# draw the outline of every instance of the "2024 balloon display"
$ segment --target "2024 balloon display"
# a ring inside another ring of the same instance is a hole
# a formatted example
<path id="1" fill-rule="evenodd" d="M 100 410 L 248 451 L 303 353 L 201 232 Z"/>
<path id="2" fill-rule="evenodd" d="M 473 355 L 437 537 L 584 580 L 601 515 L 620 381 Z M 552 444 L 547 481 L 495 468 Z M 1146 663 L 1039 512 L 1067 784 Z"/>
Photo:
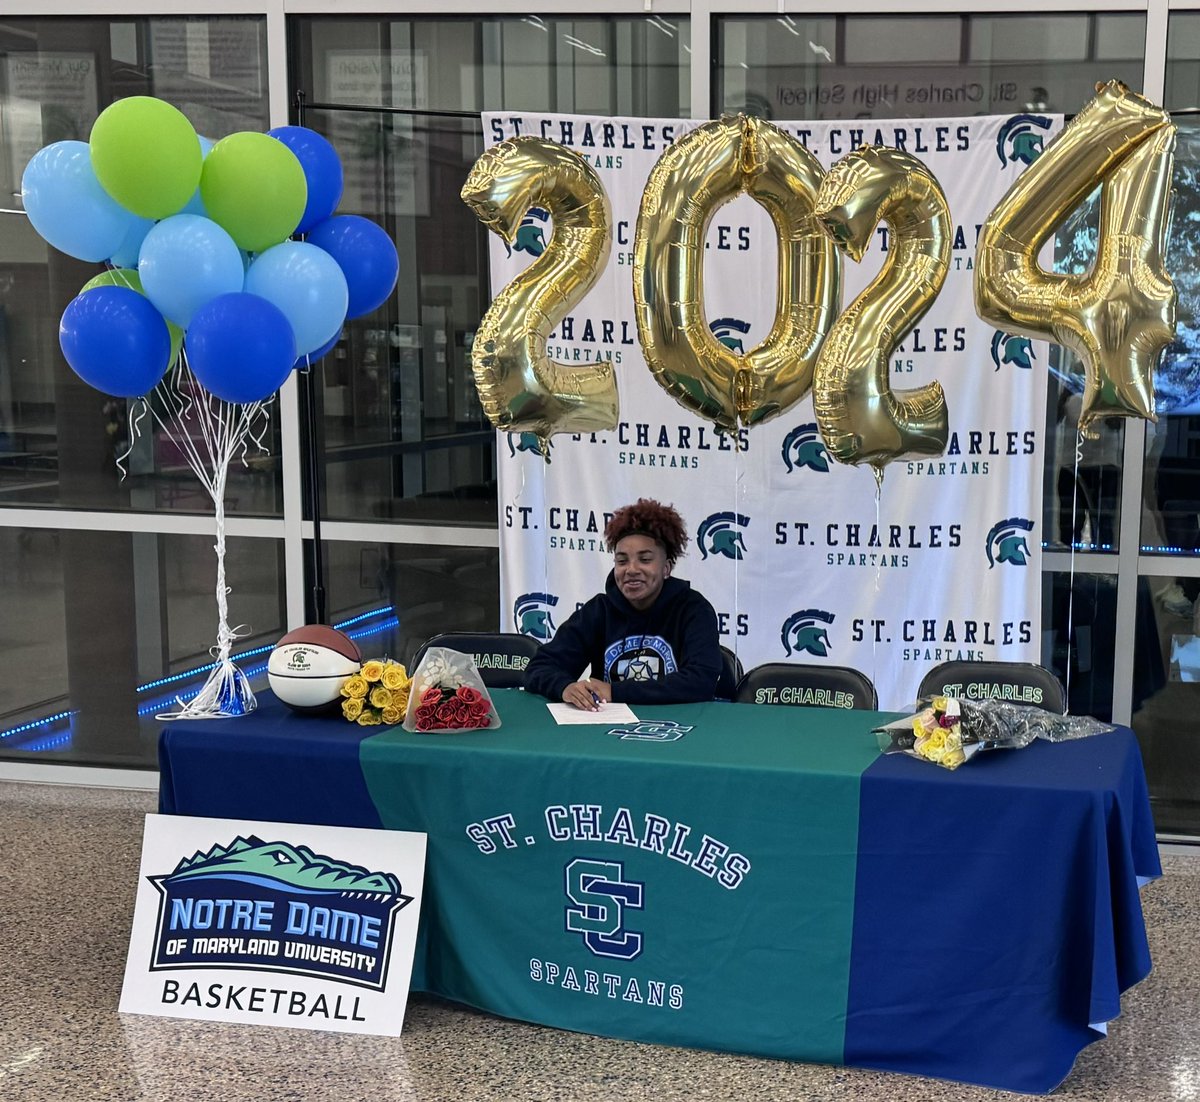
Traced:
<path id="1" fill-rule="evenodd" d="M 948 412 L 940 383 L 893 393 L 889 376 L 890 354 L 934 302 L 947 271 L 949 212 L 940 185 L 915 157 L 885 146 L 856 149 L 824 172 L 802 145 L 766 121 L 738 116 L 703 124 L 667 148 L 644 189 L 636 232 L 633 288 L 639 339 L 651 374 L 680 405 L 728 432 L 776 417 L 812 390 L 816 418 L 829 453 L 842 462 L 870 464 L 879 478 L 886 464 L 905 455 L 941 454 L 947 444 Z M 1111 415 L 1153 417 L 1152 371 L 1173 334 L 1175 291 L 1163 264 L 1174 131 L 1167 114 L 1113 80 L 1056 137 L 989 216 L 980 237 L 975 272 L 976 309 L 981 318 L 1014 332 L 1061 341 L 1082 357 L 1088 379 L 1081 425 Z M 607 258 L 607 197 L 599 180 L 578 155 L 546 140 L 521 138 L 502 141 L 479 158 L 462 196 L 485 224 L 509 240 L 530 205 L 550 209 L 556 229 L 545 254 L 496 296 L 472 355 L 484 411 L 498 428 L 536 433 L 546 456 L 551 434 L 613 427 L 617 409 L 615 382 L 602 366 L 574 370 L 547 360 L 545 339 L 555 322 L 592 286 Z M 766 341 L 740 356 L 712 337 L 704 311 L 703 252 L 707 227 L 718 206 L 743 191 L 768 209 L 779 236 L 776 320 Z M 1074 206 L 1099 185 L 1104 187 L 1096 263 L 1082 276 L 1049 275 L 1038 267 L 1037 252 Z M 860 261 L 880 220 L 888 221 L 894 245 L 878 277 L 842 313 L 837 312 L 842 252 Z M 561 213 L 592 212 L 593 236 L 559 241 Z"/>
<path id="2" fill-rule="evenodd" d="M 87 283 L 63 313 L 59 341 L 68 363 L 91 386 L 118 397 L 139 397 L 154 388 L 183 351 L 198 382 L 216 397 L 239 403 L 261 401 L 275 392 L 295 366 L 315 362 L 334 345 L 346 320 L 375 310 L 391 295 L 399 272 L 395 245 L 380 227 L 360 216 L 334 214 L 342 194 L 343 170 L 334 147 L 317 132 L 297 126 L 231 134 L 215 142 L 197 134 L 189 120 L 171 104 L 153 97 L 137 96 L 116 101 L 98 116 L 88 142 L 56 142 L 35 153 L 22 175 L 22 200 L 33 227 L 54 248 L 80 260 L 107 263 L 109 271 Z"/>

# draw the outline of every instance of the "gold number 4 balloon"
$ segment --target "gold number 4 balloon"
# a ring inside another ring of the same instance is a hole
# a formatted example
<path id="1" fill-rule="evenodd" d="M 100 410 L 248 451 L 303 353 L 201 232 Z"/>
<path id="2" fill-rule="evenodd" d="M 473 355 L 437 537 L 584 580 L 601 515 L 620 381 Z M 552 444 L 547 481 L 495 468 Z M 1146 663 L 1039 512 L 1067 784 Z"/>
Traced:
<path id="1" fill-rule="evenodd" d="M 1174 338 L 1176 292 L 1163 264 L 1175 130 L 1167 114 L 1117 81 L 1097 86 L 1097 93 L 1020 177 L 984 224 L 977 252 L 974 289 L 978 316 L 1015 334 L 1046 337 L 1075 351 L 1083 361 L 1086 381 L 1079 424 L 1082 431 L 1102 417 L 1131 416 L 1154 420 L 1153 369 L 1162 350 Z M 1077 275 L 1048 274 L 1037 262 L 1037 253 L 1057 224 L 1098 185 L 1102 184 L 1097 252 L 1090 272 Z"/>
<path id="2" fill-rule="evenodd" d="M 950 263 L 950 221 L 947 201 L 938 183 L 921 162 L 906 152 L 886 147 L 864 147 L 836 162 L 822 183 L 815 211 L 826 231 L 856 262 L 863 257 L 879 222 L 886 219 L 892 230 L 888 256 L 879 274 L 836 321 L 819 354 L 814 385 L 814 412 L 828 452 L 843 463 L 871 463 L 879 479 L 886 463 L 904 454 L 942 454 L 948 440 L 948 413 L 942 386 L 936 381 L 911 390 L 892 392 L 889 380 L 891 352 L 929 308 L 939 292 Z"/>
<path id="3" fill-rule="evenodd" d="M 757 424 L 779 414 L 809 392 L 820 342 L 834 320 L 839 300 L 840 259 L 812 215 L 822 171 L 818 162 L 799 142 L 764 120 L 729 115 L 691 131 L 667 150 L 652 170 L 642 198 L 634 242 L 634 299 L 639 338 L 647 364 L 658 383 L 682 405 L 725 430 Z M 703 272 L 706 228 L 718 207 L 743 191 L 768 210 L 779 236 L 777 309 L 772 329 L 763 342 L 740 356 L 716 339 L 706 321 Z"/>
<path id="4" fill-rule="evenodd" d="M 479 219 L 507 242 L 514 243 L 522 219 L 532 206 L 547 210 L 553 222 L 553 234 L 542 255 L 500 291 L 482 320 L 472 346 L 472 366 L 483 411 L 496 429 L 536 434 L 543 457 L 549 459 L 548 440 L 555 432 L 587 433 L 615 428 L 618 420 L 618 389 L 611 364 L 571 367 L 552 362 L 546 354 L 547 336 L 592 287 L 607 262 L 611 244 L 611 215 L 608 197 L 596 173 L 580 156 L 562 146 L 534 136 L 509 139 L 487 150 L 474 165 L 460 194 Z"/>

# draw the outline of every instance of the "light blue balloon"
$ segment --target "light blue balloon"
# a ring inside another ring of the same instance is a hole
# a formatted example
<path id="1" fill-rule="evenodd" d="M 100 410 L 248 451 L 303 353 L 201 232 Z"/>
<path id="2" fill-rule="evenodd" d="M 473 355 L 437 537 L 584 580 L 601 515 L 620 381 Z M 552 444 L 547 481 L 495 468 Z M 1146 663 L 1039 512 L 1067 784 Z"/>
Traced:
<path id="1" fill-rule="evenodd" d="M 291 325 L 295 335 L 298 355 L 302 356 L 321 347 L 340 329 L 345 319 L 348 300 L 348 289 L 346 279 L 339 265 L 326 251 L 308 243 L 287 241 L 271 247 L 255 257 L 246 275 L 245 290 L 266 299 L 281 310 Z"/>
<path id="2" fill-rule="evenodd" d="M 139 260 L 141 246 L 150 229 L 155 225 L 154 220 L 133 215 L 132 223 L 121 243 L 109 259 L 114 268 L 133 268 L 137 266 Z"/>
<path id="3" fill-rule="evenodd" d="M 138 269 L 145 295 L 168 320 L 186 329 L 197 309 L 217 296 L 243 291 L 244 271 L 240 251 L 227 232 L 210 219 L 190 214 L 177 214 L 162 220 L 150 230 L 142 244 Z"/>
<path id="4" fill-rule="evenodd" d="M 178 213 L 188 213 L 204 217 L 208 216 L 200 194 L 199 185 L 190 200 Z M 201 148 L 202 162 L 214 145 L 213 141 L 201 135 L 197 135 Z"/>
<path id="5" fill-rule="evenodd" d="M 69 140 L 51 144 L 38 151 L 28 163 L 22 177 L 22 199 L 25 210 L 35 230 L 53 247 L 68 255 L 84 261 L 96 262 L 108 259 L 120 246 L 137 217 L 122 207 L 104 191 L 94 173 L 87 143 Z"/>

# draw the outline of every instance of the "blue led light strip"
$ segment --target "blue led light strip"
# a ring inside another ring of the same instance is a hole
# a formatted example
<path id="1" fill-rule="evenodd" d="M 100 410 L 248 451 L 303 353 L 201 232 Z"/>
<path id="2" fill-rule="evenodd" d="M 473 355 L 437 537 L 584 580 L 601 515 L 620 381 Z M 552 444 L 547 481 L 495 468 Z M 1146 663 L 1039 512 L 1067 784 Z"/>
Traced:
<path id="1" fill-rule="evenodd" d="M 388 619 L 381 624 L 348 634 L 352 640 L 372 636 L 397 626 L 399 622 L 392 605 L 387 605 L 358 615 L 335 624 L 337 630 L 389 613 Z M 76 714 L 78 710 L 67 710 L 13 727 L 0 732 L 0 740 L 8 739 L 20 734 L 57 723 Z M 191 670 L 155 680 L 137 687 L 136 692 L 140 694 L 207 673 L 217 665 L 213 662 Z M 274 644 L 257 647 L 232 656 L 234 661 L 241 661 L 272 651 Z M 161 698 L 157 703 L 140 707 L 136 713 L 140 717 L 159 712 L 167 702 Z M 268 668 L 264 663 L 243 670 L 247 677 L 257 677 Z M 179 696 L 185 702 L 195 696 L 201 690 L 197 689 Z"/>

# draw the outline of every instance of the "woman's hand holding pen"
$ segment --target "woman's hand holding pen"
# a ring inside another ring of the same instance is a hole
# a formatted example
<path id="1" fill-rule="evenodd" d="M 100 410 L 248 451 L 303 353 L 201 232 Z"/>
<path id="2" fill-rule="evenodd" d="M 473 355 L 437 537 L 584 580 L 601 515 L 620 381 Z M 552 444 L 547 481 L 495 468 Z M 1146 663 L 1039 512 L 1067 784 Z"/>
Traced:
<path id="1" fill-rule="evenodd" d="M 611 686 L 608 682 L 591 677 L 572 683 L 563 691 L 562 698 L 564 702 L 582 710 L 597 711 L 605 703 L 611 701 Z"/>

